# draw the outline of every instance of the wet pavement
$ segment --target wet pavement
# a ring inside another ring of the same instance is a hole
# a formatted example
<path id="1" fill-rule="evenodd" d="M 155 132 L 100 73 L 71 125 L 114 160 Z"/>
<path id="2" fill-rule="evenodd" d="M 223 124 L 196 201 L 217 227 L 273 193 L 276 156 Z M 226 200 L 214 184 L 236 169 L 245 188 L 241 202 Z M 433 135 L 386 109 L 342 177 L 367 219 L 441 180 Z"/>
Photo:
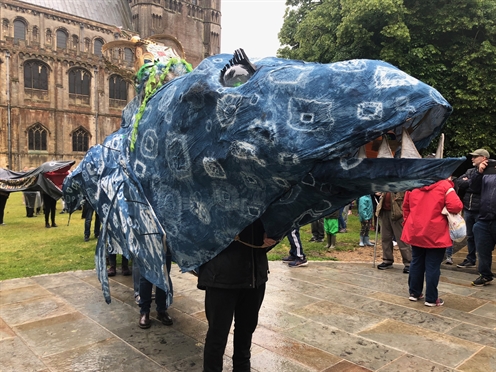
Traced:
<path id="1" fill-rule="evenodd" d="M 307 371 L 343 372 L 374 371 L 388 372 L 399 371 L 496 371 L 496 282 L 483 288 L 469 285 L 477 276 L 474 269 L 459 269 L 443 265 L 439 291 L 446 304 L 442 307 L 432 308 L 408 300 L 407 275 L 402 273 L 402 264 L 381 272 L 368 263 L 312 262 L 307 267 L 291 268 L 280 262 L 270 262 L 271 273 L 258 327 L 253 337 L 252 358 L 252 371 L 302 372 Z M 207 328 L 203 304 L 204 292 L 196 288 L 196 278 L 189 274 L 181 274 L 174 264 L 171 273 L 175 292 L 174 303 L 168 311 L 174 320 L 174 326 L 164 326 L 155 319 L 156 313 L 152 312 L 152 327 L 144 331 L 138 327 L 139 308 L 134 302 L 131 277 L 118 276 L 111 278 L 112 304 L 106 305 L 94 270 L 79 271 L 0 281 L 0 371 L 30 372 L 35 371 L 201 371 L 203 344 Z M 225 371 L 231 371 L 232 338 L 230 338 L 225 358 Z M 466 254 L 462 250 L 455 255 L 455 263 L 461 262 Z"/>

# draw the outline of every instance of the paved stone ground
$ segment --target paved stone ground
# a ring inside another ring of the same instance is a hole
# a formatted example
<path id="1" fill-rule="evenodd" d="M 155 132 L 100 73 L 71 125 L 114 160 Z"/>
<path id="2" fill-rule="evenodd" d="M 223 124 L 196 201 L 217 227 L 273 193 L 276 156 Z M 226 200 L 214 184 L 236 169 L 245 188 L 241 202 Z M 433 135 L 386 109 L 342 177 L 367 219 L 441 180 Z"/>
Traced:
<path id="1" fill-rule="evenodd" d="M 394 269 L 379 271 L 369 263 L 311 262 L 307 268 L 290 268 L 279 262 L 270 262 L 271 273 L 257 331 L 254 335 L 252 353 L 252 370 L 292 372 L 317 371 L 333 372 L 394 371 L 496 371 L 496 283 L 482 288 L 469 285 L 477 274 L 443 265 L 439 289 L 446 306 L 436 308 L 425 307 L 422 302 L 409 302 L 407 296 L 407 275 L 402 273 L 402 265 L 395 265 Z M 196 278 L 189 274 L 183 274 L 173 265 L 172 279 L 175 291 L 174 303 L 169 311 L 175 324 L 167 328 L 152 318 L 152 327 L 145 331 L 137 326 L 139 310 L 134 302 L 131 278 L 118 275 L 111 279 L 112 304 L 105 303 L 95 272 L 91 270 L 39 276 L 0 282 L 0 368 L 1 372 L 64 371 L 201 371 L 203 343 L 207 327 L 203 306 L 204 292 L 196 289 Z M 232 350 L 230 340 L 225 359 L 225 371 L 231 370 L 230 357 Z M 466 253 L 458 251 L 455 262 L 461 262 Z"/>

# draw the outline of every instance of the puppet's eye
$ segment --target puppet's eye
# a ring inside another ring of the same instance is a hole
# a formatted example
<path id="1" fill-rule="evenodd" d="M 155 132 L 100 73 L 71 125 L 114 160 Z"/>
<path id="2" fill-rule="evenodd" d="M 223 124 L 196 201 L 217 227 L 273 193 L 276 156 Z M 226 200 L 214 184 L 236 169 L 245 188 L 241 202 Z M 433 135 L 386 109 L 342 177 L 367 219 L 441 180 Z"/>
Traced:
<path id="1" fill-rule="evenodd" d="M 247 82 L 256 71 L 256 66 L 252 64 L 243 49 L 238 49 L 234 51 L 233 58 L 224 67 L 221 71 L 220 76 L 220 82 L 223 86 L 228 87 L 237 87 Z"/>
<path id="2" fill-rule="evenodd" d="M 243 65 L 235 65 L 228 68 L 224 74 L 223 79 L 223 85 L 227 87 L 236 87 L 241 85 L 247 82 L 253 74 L 249 70 L 248 68 Z"/>

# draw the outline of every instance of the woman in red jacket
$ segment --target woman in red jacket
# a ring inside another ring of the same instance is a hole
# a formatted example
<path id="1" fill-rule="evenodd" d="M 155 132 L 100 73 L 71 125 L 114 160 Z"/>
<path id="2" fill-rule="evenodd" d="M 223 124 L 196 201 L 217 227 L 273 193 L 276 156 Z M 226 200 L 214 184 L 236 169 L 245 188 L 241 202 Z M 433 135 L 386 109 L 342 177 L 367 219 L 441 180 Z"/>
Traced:
<path id="1" fill-rule="evenodd" d="M 445 303 L 439 298 L 437 288 L 440 275 L 440 267 L 443 260 L 446 248 L 452 246 L 452 241 L 450 237 L 447 218 L 441 212 L 445 206 L 450 213 L 458 213 L 463 209 L 463 204 L 453 189 L 454 183 L 450 180 L 441 180 L 431 185 L 406 192 L 403 204 L 404 224 L 401 240 L 412 246 L 412 260 L 410 265 L 409 284 L 410 301 L 417 301 L 423 298 L 422 290 L 425 276 L 426 285 L 425 306 L 441 306 Z"/>

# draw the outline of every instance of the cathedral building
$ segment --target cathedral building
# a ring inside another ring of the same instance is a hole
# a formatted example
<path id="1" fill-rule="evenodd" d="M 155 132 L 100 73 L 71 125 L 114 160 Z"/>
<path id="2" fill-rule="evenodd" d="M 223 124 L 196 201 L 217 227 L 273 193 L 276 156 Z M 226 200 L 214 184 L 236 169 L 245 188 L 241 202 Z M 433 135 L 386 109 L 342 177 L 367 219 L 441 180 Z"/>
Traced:
<path id="1" fill-rule="evenodd" d="M 0 167 L 17 171 L 38 166 L 50 160 L 81 160 L 89 147 L 102 142 L 107 135 L 119 129 L 122 109 L 136 95 L 131 78 L 134 72 L 137 56 L 136 49 L 124 46 L 109 49 L 103 45 L 122 45 L 114 41 L 147 38 L 159 35 L 169 35 L 174 49 L 180 48 L 179 54 L 195 67 L 206 57 L 220 53 L 221 0 L 0 0 Z"/>

